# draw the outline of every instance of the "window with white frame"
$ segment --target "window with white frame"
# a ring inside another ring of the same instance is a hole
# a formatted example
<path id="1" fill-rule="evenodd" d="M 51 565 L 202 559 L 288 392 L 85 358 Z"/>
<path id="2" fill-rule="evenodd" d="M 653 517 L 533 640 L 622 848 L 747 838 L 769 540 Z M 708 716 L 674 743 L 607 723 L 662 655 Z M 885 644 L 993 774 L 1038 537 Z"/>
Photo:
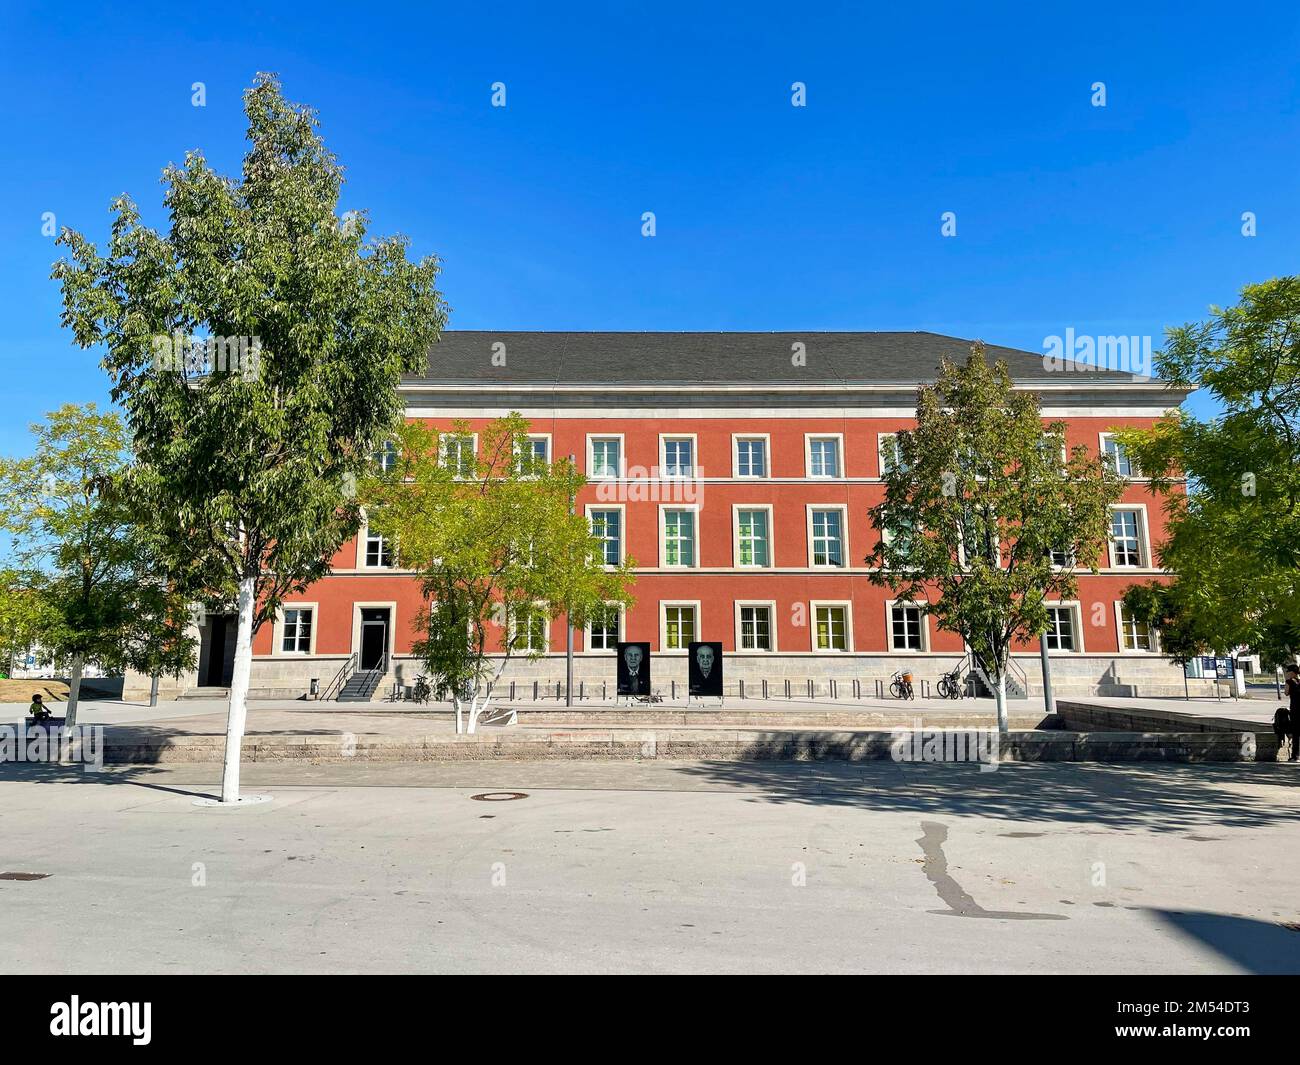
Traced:
<path id="1" fill-rule="evenodd" d="M 1128 478 L 1135 476 L 1135 467 L 1128 453 L 1120 443 L 1108 434 L 1104 434 L 1102 438 L 1103 456 L 1118 475 Z"/>
<path id="2" fill-rule="evenodd" d="M 881 476 L 883 477 L 889 472 L 896 469 L 905 473 L 907 468 L 904 462 L 899 445 L 899 439 L 897 434 L 881 434 L 879 438 L 879 457 Z"/>
<path id="3" fill-rule="evenodd" d="M 1142 524 L 1141 511 L 1134 509 L 1116 509 L 1112 510 L 1111 536 L 1112 566 L 1117 567 L 1139 567 L 1143 565 L 1143 560 L 1141 536 Z"/>
<path id="4" fill-rule="evenodd" d="M 372 455 L 373 461 L 380 471 L 386 473 L 391 471 L 397 466 L 398 450 L 394 441 L 386 440 Z"/>
<path id="5" fill-rule="evenodd" d="M 767 439 L 762 437 L 752 438 L 741 437 L 736 440 L 736 476 L 741 477 L 763 478 L 767 476 Z"/>
<path id="6" fill-rule="evenodd" d="M 739 606 L 740 632 L 739 646 L 741 650 L 762 651 L 770 651 L 772 647 L 771 631 L 772 627 L 771 608 L 766 605 L 743 605 Z"/>
<path id="7" fill-rule="evenodd" d="M 694 475 L 694 441 L 689 438 L 666 438 L 663 443 L 664 453 L 663 477 L 690 477 Z"/>
<path id="8" fill-rule="evenodd" d="M 1048 650 L 1065 651 L 1074 651 L 1078 650 L 1074 608 L 1070 606 L 1048 606 L 1049 626 L 1043 637 Z"/>
<path id="9" fill-rule="evenodd" d="M 664 607 L 664 622 L 665 650 L 684 649 L 695 640 L 696 626 L 696 608 L 690 605 L 669 605 Z"/>
<path id="10" fill-rule="evenodd" d="M 591 465 L 590 476 L 600 478 L 617 478 L 621 476 L 621 439 L 600 437 L 590 439 Z"/>
<path id="11" fill-rule="evenodd" d="M 519 470 L 522 475 L 527 475 L 540 472 L 547 466 L 550 460 L 549 452 L 550 444 L 549 438 L 545 436 L 528 436 L 521 442 L 517 456 Z"/>
<path id="12" fill-rule="evenodd" d="M 838 437 L 810 437 L 808 441 L 809 455 L 809 477 L 832 478 L 840 476 L 840 442 Z"/>
<path id="13" fill-rule="evenodd" d="M 812 557 L 812 566 L 831 566 L 838 567 L 844 565 L 843 511 L 839 509 L 812 509 L 810 517 Z"/>
<path id="14" fill-rule="evenodd" d="M 618 509 L 603 509 L 590 511 L 590 517 L 592 532 L 601 542 L 601 556 L 604 566 L 618 566 L 622 558 L 621 536 L 622 532 L 622 511 Z"/>
<path id="15" fill-rule="evenodd" d="M 737 511 L 737 564 L 741 566 L 765 567 L 770 565 L 770 545 L 769 512 L 766 508 L 742 508 Z"/>
<path id="16" fill-rule="evenodd" d="M 919 651 L 924 650 L 923 621 L 920 609 L 916 606 L 905 604 L 896 604 L 890 607 L 890 631 L 891 647 L 895 650 Z"/>
<path id="17" fill-rule="evenodd" d="M 367 529 L 364 544 L 364 563 L 366 567 L 380 568 L 391 567 L 393 563 L 393 557 L 390 541 L 383 535 L 374 533 Z"/>
<path id="18" fill-rule="evenodd" d="M 1064 550 L 1058 550 L 1054 549 L 1050 551 L 1050 561 L 1053 566 L 1064 569 L 1073 567 L 1075 563 L 1073 551 L 1068 549 Z"/>
<path id="19" fill-rule="evenodd" d="M 523 653 L 546 652 L 546 639 L 547 621 L 544 611 L 535 607 L 521 607 L 514 612 L 512 634 L 514 649 Z"/>
<path id="20" fill-rule="evenodd" d="M 1120 608 L 1120 623 L 1121 645 L 1122 649 L 1133 651 L 1153 651 L 1155 647 L 1154 637 L 1150 626 L 1136 617 L 1128 608 L 1121 603 Z"/>
<path id="21" fill-rule="evenodd" d="M 313 609 L 303 607 L 287 607 L 284 609 L 281 648 L 283 653 L 310 653 L 313 617 Z"/>
<path id="22" fill-rule="evenodd" d="M 847 607 L 840 605 L 819 605 L 814 608 L 815 649 L 821 651 L 848 651 Z"/>
<path id="23" fill-rule="evenodd" d="M 663 511 L 664 566 L 675 566 L 692 567 L 696 565 L 695 539 L 695 511 L 683 509 L 667 509 Z"/>
<path id="24" fill-rule="evenodd" d="M 455 477 L 468 478 L 474 475 L 476 467 L 475 439 L 472 434 L 445 433 L 440 442 L 441 461 L 444 466 L 452 470 Z"/>
<path id="25" fill-rule="evenodd" d="M 592 650 L 615 650 L 620 638 L 620 611 L 617 604 L 605 604 L 589 615 L 588 630 L 588 648 Z"/>

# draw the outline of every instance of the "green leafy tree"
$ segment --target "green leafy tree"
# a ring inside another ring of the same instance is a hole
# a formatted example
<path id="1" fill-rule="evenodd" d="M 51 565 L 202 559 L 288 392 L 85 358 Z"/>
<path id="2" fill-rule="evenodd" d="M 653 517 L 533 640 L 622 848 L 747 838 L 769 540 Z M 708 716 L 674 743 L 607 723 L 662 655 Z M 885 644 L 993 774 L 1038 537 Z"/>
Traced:
<path id="1" fill-rule="evenodd" d="M 128 469 L 129 450 L 126 432 L 116 412 L 100 412 L 93 406 L 65 405 L 31 428 L 37 440 L 31 457 L 0 461 L 0 527 L 13 536 L 15 599 L 4 611 L 13 626 L 14 637 L 35 640 L 58 660 L 71 660 L 66 723 L 76 724 L 81 676 L 86 661 L 113 671 L 144 666 L 176 675 L 193 664 L 193 642 L 185 636 L 186 600 L 164 576 L 157 546 L 132 509 L 129 495 L 119 489 Z"/>
<path id="2" fill-rule="evenodd" d="M 885 497 L 870 513 L 880 537 L 867 562 L 876 567 L 870 577 L 936 620 L 939 628 L 960 634 L 984 671 L 996 696 L 999 729 L 1007 730 L 1006 679 L 1012 644 L 1039 636 L 1050 626 L 1046 602 L 1077 595 L 1076 565 L 1094 568 L 1107 536 L 1110 504 L 1118 499 L 1124 483 L 1109 465 L 1079 446 L 1065 457 L 1064 422 L 1044 425 L 1035 393 L 1014 389 L 1005 363 L 989 366 L 978 343 L 962 368 L 945 360 L 935 383 L 918 389 L 916 428 L 898 433 L 896 454 L 883 471 Z"/>
<path id="3" fill-rule="evenodd" d="M 1157 553 L 1160 564 L 1178 575 L 1168 601 L 1181 628 L 1203 646 L 1224 651 L 1246 645 L 1272 665 L 1292 660 L 1300 647 L 1300 277 L 1283 277 L 1244 287 L 1237 306 L 1211 309 L 1210 319 L 1167 330 L 1167 343 L 1155 360 L 1158 375 L 1176 386 L 1207 390 L 1222 413 L 1202 420 L 1185 411 L 1172 414 L 1148 430 L 1128 430 L 1115 434 L 1164 498 L 1169 530 Z"/>
<path id="4" fill-rule="evenodd" d="M 629 604 L 634 560 L 606 568 L 600 544 L 583 515 L 573 513 L 572 502 L 585 480 L 568 459 L 546 464 L 529 458 L 526 419 L 514 414 L 490 423 L 482 433 L 478 454 L 470 455 L 468 428 L 461 424 L 445 434 L 414 423 L 398 432 L 399 458 L 390 471 L 364 482 L 370 527 L 393 540 L 398 565 L 419 571 L 428 607 L 417 617 L 415 649 L 435 684 L 451 694 L 458 728 L 474 732 L 478 718 L 491 702 L 489 690 L 513 657 L 541 655 L 536 639 L 546 620 L 565 614 L 579 628 L 596 612 Z M 500 650 L 493 648 L 493 634 L 501 633 Z"/>
<path id="5" fill-rule="evenodd" d="M 0 570 L 0 670 L 11 677 L 16 659 L 24 659 L 29 652 L 39 651 L 49 654 L 42 642 L 55 633 L 59 622 L 59 615 L 49 604 L 49 597 L 45 594 L 46 576 L 41 571 L 17 566 L 8 566 Z"/>
<path id="6" fill-rule="evenodd" d="M 54 267 L 65 298 L 63 319 L 81 346 L 106 348 L 103 363 L 130 428 L 137 464 L 130 487 L 152 515 L 153 528 L 170 553 L 173 568 L 210 601 L 237 603 L 238 632 L 229 707 L 222 801 L 239 801 L 239 749 L 244 729 L 253 633 L 274 615 L 285 596 L 326 575 L 332 554 L 359 529 L 359 510 L 350 487 L 366 468 L 371 453 L 402 416 L 397 389 L 402 373 L 420 371 L 446 317 L 433 257 L 410 263 L 404 238 L 368 239 L 364 213 L 338 214 L 343 170 L 321 140 L 314 112 L 285 101 L 275 77 L 260 74 L 245 97 L 249 145 L 240 178 L 221 176 L 195 151 L 163 174 L 170 226 L 165 235 L 145 225 L 131 200 L 119 198 L 106 255 L 78 233 L 65 230 L 60 239 L 72 256 Z"/>

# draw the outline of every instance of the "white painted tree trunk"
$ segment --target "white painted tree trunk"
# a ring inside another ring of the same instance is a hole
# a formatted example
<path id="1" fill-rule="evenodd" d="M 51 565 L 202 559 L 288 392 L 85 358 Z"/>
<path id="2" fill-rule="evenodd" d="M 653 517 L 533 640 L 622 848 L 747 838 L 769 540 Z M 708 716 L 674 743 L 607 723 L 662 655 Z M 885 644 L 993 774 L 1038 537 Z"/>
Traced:
<path id="1" fill-rule="evenodd" d="M 455 726 L 456 734 L 460 734 L 464 731 L 462 716 L 462 704 L 458 693 L 453 692 L 452 700 L 455 713 Z"/>
<path id="2" fill-rule="evenodd" d="M 69 693 L 64 715 L 65 719 L 65 725 L 70 728 L 75 725 L 79 700 L 79 692 L 84 662 L 82 654 L 76 654 L 72 657 L 69 684 Z"/>
<path id="3" fill-rule="evenodd" d="M 255 578 L 249 577 L 241 581 L 239 590 L 237 638 L 230 692 L 221 799 L 222 803 L 235 803 L 239 798 L 241 744 L 245 726 L 247 708 L 246 704 L 251 674 L 251 660 L 252 617 L 255 595 Z"/>
<path id="4" fill-rule="evenodd" d="M 1006 674 L 1004 670 L 999 672 L 996 679 L 995 694 L 998 727 L 999 733 L 1004 735 L 1008 733 L 1009 728 L 1006 699 Z"/>

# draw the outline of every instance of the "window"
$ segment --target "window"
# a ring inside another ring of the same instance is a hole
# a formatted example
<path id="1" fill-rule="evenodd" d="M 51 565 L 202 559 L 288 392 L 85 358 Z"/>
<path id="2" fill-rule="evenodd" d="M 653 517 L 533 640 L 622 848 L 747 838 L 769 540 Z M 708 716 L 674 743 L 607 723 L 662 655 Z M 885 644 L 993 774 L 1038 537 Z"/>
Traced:
<path id="1" fill-rule="evenodd" d="M 312 608 L 285 608 L 283 618 L 282 643 L 282 651 L 286 653 L 310 653 L 313 615 Z"/>
<path id="2" fill-rule="evenodd" d="M 663 441 L 664 456 L 663 477 L 690 477 L 694 475 L 693 453 L 694 449 L 694 440 L 689 438 L 670 438 Z"/>
<path id="3" fill-rule="evenodd" d="M 621 438 L 591 438 L 590 443 L 591 453 L 590 476 L 600 478 L 618 478 L 621 474 Z"/>
<path id="4" fill-rule="evenodd" d="M 737 514 L 737 564 L 741 566 L 765 567 L 770 565 L 769 511 L 765 508 L 757 509 L 738 509 Z"/>
<path id="5" fill-rule="evenodd" d="M 373 567 L 380 568 L 392 566 L 393 560 L 390 542 L 386 537 L 376 533 L 372 533 L 367 530 L 365 538 L 365 548 L 364 555 L 366 567 Z"/>
<path id="6" fill-rule="evenodd" d="M 1072 550 L 1051 550 L 1050 555 L 1051 565 L 1063 569 L 1075 566 L 1075 558 Z"/>
<path id="7" fill-rule="evenodd" d="M 1128 478 L 1134 476 L 1134 466 L 1128 454 L 1120 443 L 1115 440 L 1108 434 L 1103 434 L 1101 439 L 1104 458 L 1120 476 Z"/>
<path id="8" fill-rule="evenodd" d="M 514 618 L 512 639 L 515 650 L 527 653 L 542 652 L 546 651 L 547 618 L 541 609 L 524 607 L 518 610 Z"/>
<path id="9" fill-rule="evenodd" d="M 743 477 L 763 478 L 767 476 L 767 438 L 757 437 L 755 438 L 738 438 L 736 442 L 736 476 Z"/>
<path id="10" fill-rule="evenodd" d="M 603 564 L 609 566 L 618 566 L 622 560 L 621 534 L 622 512 L 616 508 L 608 510 L 595 510 L 590 512 L 590 519 L 593 534 L 600 539 Z"/>
<path id="11" fill-rule="evenodd" d="M 834 605 L 815 606 L 814 612 L 815 624 L 815 641 L 816 651 L 847 651 L 847 607 Z"/>
<path id="12" fill-rule="evenodd" d="M 770 651 L 772 647 L 771 632 L 771 607 L 764 605 L 741 605 L 739 609 L 740 625 L 739 649 L 744 650 Z"/>
<path id="13" fill-rule="evenodd" d="M 454 475 L 459 478 L 468 478 L 474 476 L 476 464 L 476 441 L 472 434 L 448 434 L 443 435 L 441 442 L 441 461 L 453 471 Z"/>
<path id="14" fill-rule="evenodd" d="M 891 631 L 891 646 L 893 650 L 916 651 L 923 651 L 923 633 L 921 612 L 918 607 L 902 604 L 890 607 Z"/>
<path id="15" fill-rule="evenodd" d="M 907 558 L 912 549 L 915 538 L 915 530 L 913 525 L 910 521 L 902 520 L 887 520 L 882 532 L 881 537 L 884 543 L 900 553 L 903 558 Z"/>
<path id="16" fill-rule="evenodd" d="M 518 456 L 518 463 L 520 474 L 525 475 L 540 471 L 546 467 L 549 462 L 550 439 L 546 436 L 529 436 L 522 442 Z"/>
<path id="17" fill-rule="evenodd" d="M 588 630 L 588 650 L 615 650 L 620 637 L 620 612 L 617 604 L 605 604 L 604 607 L 593 612 L 589 619 Z"/>
<path id="18" fill-rule="evenodd" d="M 879 453 L 880 469 L 882 478 L 890 471 L 896 469 L 906 472 L 907 467 L 902 458 L 897 434 L 880 434 L 879 439 Z"/>
<path id="19" fill-rule="evenodd" d="M 1146 623 L 1139 620 L 1121 603 L 1120 608 L 1120 625 L 1121 649 L 1132 651 L 1143 651 L 1148 652 L 1155 649 L 1153 635 L 1150 628 Z"/>
<path id="20" fill-rule="evenodd" d="M 396 443 L 390 440 L 384 442 L 378 450 L 372 454 L 372 458 L 375 464 L 381 472 L 386 473 L 391 471 L 396 467 L 398 455 Z"/>
<path id="21" fill-rule="evenodd" d="M 1043 637 L 1048 650 L 1065 651 L 1077 651 L 1076 633 L 1073 608 L 1068 606 L 1048 606 L 1049 626 Z"/>
<path id="22" fill-rule="evenodd" d="M 666 650 L 684 649 L 695 640 L 696 624 L 696 610 L 694 606 L 673 605 L 665 607 L 664 628 L 665 639 L 664 644 Z"/>
<path id="23" fill-rule="evenodd" d="M 664 565 L 690 567 L 695 565 L 695 512 L 691 510 L 665 509 L 663 513 L 664 531 Z"/>
<path id="24" fill-rule="evenodd" d="M 810 477 L 827 478 L 839 477 L 840 471 L 839 437 L 834 437 L 808 437 L 809 460 L 808 467 Z"/>
<path id="25" fill-rule="evenodd" d="M 839 509 L 813 509 L 810 514 L 812 566 L 844 566 L 843 519 L 843 511 Z"/>
<path id="26" fill-rule="evenodd" d="M 1112 567 L 1140 567 L 1142 563 L 1141 538 L 1141 517 L 1139 511 L 1132 509 L 1114 509 L 1112 513 L 1111 539 L 1112 543 Z"/>

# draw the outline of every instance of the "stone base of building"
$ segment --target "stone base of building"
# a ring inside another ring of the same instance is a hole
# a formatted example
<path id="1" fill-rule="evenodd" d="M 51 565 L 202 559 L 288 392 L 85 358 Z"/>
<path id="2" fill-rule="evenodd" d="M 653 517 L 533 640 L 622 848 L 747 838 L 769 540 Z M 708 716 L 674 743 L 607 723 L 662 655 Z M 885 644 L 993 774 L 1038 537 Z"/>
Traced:
<path id="1" fill-rule="evenodd" d="M 898 671 L 911 671 L 918 697 L 935 696 L 939 678 L 962 663 L 961 656 L 853 654 L 839 655 L 726 654 L 723 661 L 727 698 L 749 698 L 887 698 L 891 676 Z M 1052 685 L 1056 696 L 1182 696 L 1185 690 L 1182 668 L 1166 658 L 1147 655 L 1070 654 L 1051 657 Z M 253 661 L 249 698 L 253 700 L 315 699 L 327 692 L 348 656 L 318 656 L 307 658 L 258 658 Z M 500 697 L 522 700 L 557 697 L 557 683 L 562 693 L 566 672 L 565 655 L 553 654 L 534 659 L 516 658 L 509 663 L 498 684 L 513 687 L 513 692 L 498 690 Z M 615 668 L 613 654 L 579 653 L 573 659 L 575 694 L 588 699 L 613 699 L 615 694 Z M 686 698 L 687 660 L 683 653 L 651 655 L 652 688 L 666 697 Z M 394 656 L 390 670 L 373 697 L 378 700 L 390 699 L 394 684 L 405 689 L 423 672 L 422 664 L 410 656 Z M 159 699 L 225 697 L 227 688 L 202 688 L 194 675 L 160 679 Z M 1022 697 L 1041 696 L 1044 683 L 1038 654 L 1013 656 L 1025 689 Z M 150 678 L 128 673 L 122 698 L 133 703 L 149 699 Z M 1193 681 L 1193 696 L 1214 694 L 1206 681 Z"/>

